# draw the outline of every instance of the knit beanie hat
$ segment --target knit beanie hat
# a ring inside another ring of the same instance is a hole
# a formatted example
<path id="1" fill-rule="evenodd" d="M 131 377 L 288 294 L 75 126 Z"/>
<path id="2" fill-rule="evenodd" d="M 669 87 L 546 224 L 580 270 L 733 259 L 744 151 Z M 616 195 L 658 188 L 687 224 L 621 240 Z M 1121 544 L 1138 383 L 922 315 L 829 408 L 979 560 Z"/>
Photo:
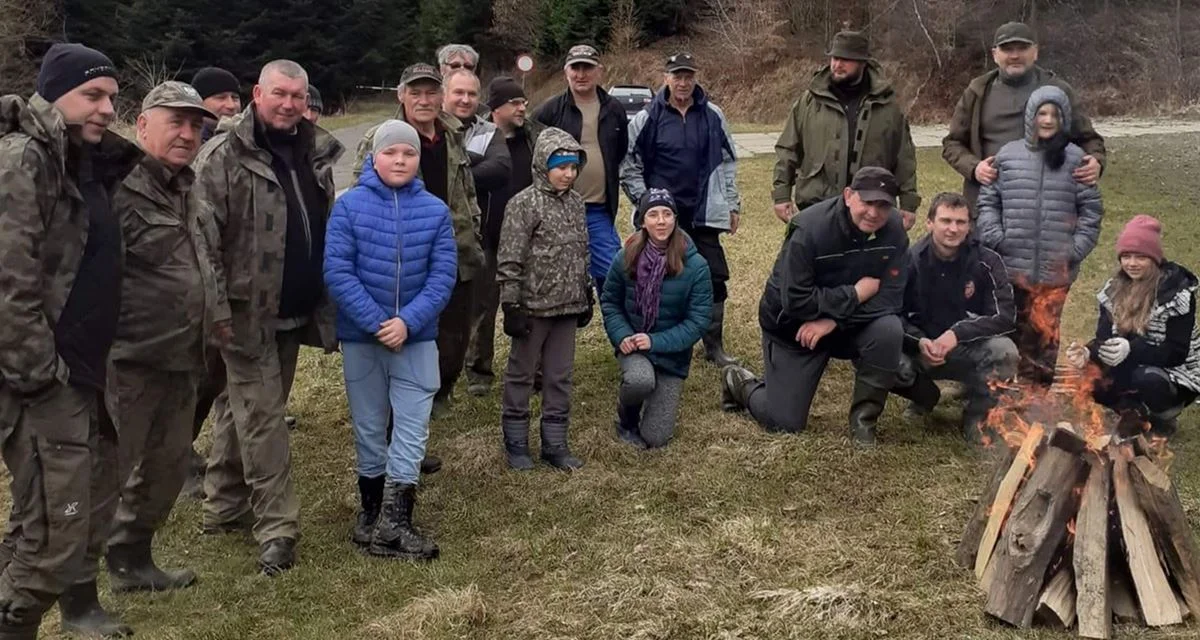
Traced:
<path id="1" fill-rule="evenodd" d="M 80 44 L 70 43 L 58 43 L 51 46 L 43 59 L 37 80 L 37 93 L 48 102 L 54 102 L 77 87 L 99 77 L 117 77 L 117 71 L 113 62 L 105 54 Z"/>
<path id="2" fill-rule="evenodd" d="M 487 89 L 488 95 L 487 104 L 488 108 L 494 110 L 513 100 L 526 98 L 524 90 L 512 77 L 501 76 L 492 80 L 489 84 Z"/>
<path id="3" fill-rule="evenodd" d="M 1146 214 L 1139 214 L 1130 220 L 1124 227 L 1119 235 L 1116 245 L 1118 256 L 1125 253 L 1138 253 L 1154 258 L 1156 262 L 1162 263 L 1164 257 L 1161 236 L 1161 223 L 1156 219 Z"/>
<path id="4" fill-rule="evenodd" d="M 308 87 L 308 108 L 319 112 L 323 111 L 323 103 L 321 95 L 318 89 L 314 86 L 310 84 Z"/>
<path id="5" fill-rule="evenodd" d="M 223 93 L 240 93 L 240 86 L 238 80 L 231 72 L 217 67 L 206 67 L 196 72 L 190 84 L 198 91 L 202 99 L 206 99 L 212 96 Z"/>
<path id="6" fill-rule="evenodd" d="M 413 127 L 404 121 L 392 119 L 384 122 L 376 131 L 373 138 L 373 146 L 372 153 L 377 153 L 395 144 L 406 144 L 410 146 L 420 155 L 421 147 L 419 135 Z"/>
<path id="7" fill-rule="evenodd" d="M 634 229 L 641 229 L 644 224 L 644 219 L 646 214 L 650 209 L 661 206 L 669 208 L 672 212 L 677 214 L 677 209 L 675 201 L 671 193 L 665 189 L 657 188 L 649 188 L 643 194 L 639 201 L 634 213 L 633 222 Z"/>
<path id="8" fill-rule="evenodd" d="M 576 153 L 564 150 L 559 150 L 551 155 L 547 162 L 547 169 L 552 169 L 567 164 L 580 164 L 580 156 Z"/>

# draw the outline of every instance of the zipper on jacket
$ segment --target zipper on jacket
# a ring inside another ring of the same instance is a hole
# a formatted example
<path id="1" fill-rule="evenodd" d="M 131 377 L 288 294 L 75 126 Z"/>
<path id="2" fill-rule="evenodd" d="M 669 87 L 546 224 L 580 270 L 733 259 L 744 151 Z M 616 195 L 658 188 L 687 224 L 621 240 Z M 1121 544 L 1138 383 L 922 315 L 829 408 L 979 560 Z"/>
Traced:
<path id="1" fill-rule="evenodd" d="M 401 224 L 400 215 L 400 209 L 398 203 L 398 194 L 393 189 L 393 203 L 396 214 L 396 246 L 397 250 L 396 269 L 395 300 L 394 317 L 399 317 L 401 302 L 402 251 L 402 237 L 400 231 Z"/>
<path id="2" fill-rule="evenodd" d="M 1032 276 L 1032 284 L 1040 283 L 1041 234 L 1043 217 L 1043 206 L 1046 164 L 1045 158 L 1043 154 L 1041 161 L 1039 176 L 1039 180 L 1038 193 L 1035 210 L 1037 216 L 1034 237 L 1034 250 Z"/>
<path id="3" fill-rule="evenodd" d="M 303 215 L 303 225 L 306 242 L 306 251 L 308 259 L 312 259 L 312 237 L 311 222 L 302 191 L 299 182 L 298 175 L 295 169 L 290 169 L 290 175 L 300 208 Z"/>

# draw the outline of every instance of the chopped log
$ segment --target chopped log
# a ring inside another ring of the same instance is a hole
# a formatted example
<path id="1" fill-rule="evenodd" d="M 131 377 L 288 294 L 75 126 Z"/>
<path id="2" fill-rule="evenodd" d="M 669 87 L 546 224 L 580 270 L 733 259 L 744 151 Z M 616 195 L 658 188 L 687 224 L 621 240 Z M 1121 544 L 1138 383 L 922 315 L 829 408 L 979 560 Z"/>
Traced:
<path id="1" fill-rule="evenodd" d="M 956 562 L 965 569 L 972 567 L 976 560 L 983 535 L 998 491 L 1011 466 L 1016 454 L 1016 449 L 1006 447 L 1007 454 L 997 463 L 993 476 L 977 502 L 974 512 L 965 528 L 956 552 Z"/>
<path id="2" fill-rule="evenodd" d="M 1039 599 L 1035 615 L 1040 622 L 1063 629 L 1068 629 L 1074 624 L 1076 617 L 1076 593 L 1073 576 L 1073 572 L 1069 563 L 1065 563 L 1055 574 L 1047 584 Z"/>
<path id="3" fill-rule="evenodd" d="M 1076 522 L 1076 533 L 1073 564 L 1077 597 L 1076 605 L 1079 636 L 1085 638 L 1106 639 L 1111 637 L 1112 616 L 1109 595 L 1108 548 L 1110 477 L 1110 464 L 1106 458 L 1097 458 L 1091 461 L 1091 466 L 1081 499 L 1081 503 Z"/>
<path id="4" fill-rule="evenodd" d="M 1186 620 L 1190 615 L 1190 610 L 1187 605 L 1183 597 L 1180 593 L 1176 592 L 1175 594 L 1176 600 L 1179 606 L 1182 618 Z"/>
<path id="5" fill-rule="evenodd" d="M 1117 507 L 1134 587 L 1146 624 L 1152 628 L 1182 623 L 1182 616 L 1174 597 L 1169 581 L 1158 559 L 1158 555 L 1146 516 L 1138 502 L 1130 478 L 1129 461 L 1133 456 L 1131 447 L 1124 445 L 1120 447 L 1109 447 L 1110 455 L 1113 459 L 1113 481 Z"/>
<path id="6" fill-rule="evenodd" d="M 1086 475 L 1088 464 L 1081 454 L 1087 446 L 1082 438 L 1070 431 L 1055 429 L 1049 434 L 1049 442 L 1013 507 L 1002 538 L 996 548 L 995 572 L 987 600 L 986 613 L 1016 627 L 1029 628 L 1041 589 L 1050 564 L 1067 534 L 1067 523 L 1077 510 L 1076 487 Z"/>
<path id="7" fill-rule="evenodd" d="M 1035 424 L 1029 430 L 1009 469 L 997 490 L 995 499 L 992 503 L 987 525 L 981 537 L 974 565 L 976 577 L 983 581 L 985 571 L 993 554 L 1003 526 L 1024 477 L 1042 441 L 1043 429 Z M 984 583 L 984 591 L 988 590 Z"/>
<path id="8" fill-rule="evenodd" d="M 1147 517 L 1160 551 L 1190 611 L 1200 611 L 1200 553 L 1178 496 L 1168 474 L 1148 458 L 1139 456 L 1130 463 L 1129 470 L 1132 487 L 1138 503 Z"/>

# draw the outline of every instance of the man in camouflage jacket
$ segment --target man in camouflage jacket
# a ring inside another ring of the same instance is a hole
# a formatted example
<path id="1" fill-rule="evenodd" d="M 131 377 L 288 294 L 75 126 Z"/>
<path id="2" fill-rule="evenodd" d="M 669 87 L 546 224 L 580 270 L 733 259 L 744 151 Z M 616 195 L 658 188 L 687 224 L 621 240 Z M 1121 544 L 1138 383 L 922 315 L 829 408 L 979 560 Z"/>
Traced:
<path id="1" fill-rule="evenodd" d="M 58 600 L 65 630 L 106 633 L 130 632 L 128 628 L 104 612 L 97 599 L 95 580 L 98 561 L 118 498 L 117 434 L 103 406 L 107 359 L 117 325 L 122 254 L 120 226 L 111 208 L 111 193 L 139 160 L 138 148 L 106 129 L 114 117 L 113 100 L 118 90 L 115 67 L 105 55 L 77 44 L 58 44 L 48 50 L 38 77 L 38 92 L 26 102 L 14 95 L 0 98 L 0 314 L 0 447 L 11 478 L 12 516 L 0 559 L 0 638 L 35 638 L 43 614 Z"/>
<path id="2" fill-rule="evenodd" d="M 137 122 L 137 142 L 146 155 L 125 180 L 114 199 L 114 208 L 121 221 L 126 250 L 121 299 L 121 314 L 109 372 L 109 405 L 121 432 L 122 479 L 126 479 L 106 556 L 113 591 L 147 590 L 159 591 L 189 586 L 196 577 L 191 571 L 165 572 L 152 561 L 151 543 L 156 530 L 164 523 L 184 481 L 191 441 L 191 418 L 195 409 L 198 377 L 204 366 L 205 336 L 228 336 L 230 313 L 209 248 L 218 241 L 210 204 L 200 200 L 192 188 L 195 175 L 189 165 L 199 151 L 205 117 L 213 118 L 192 86 L 169 80 L 146 95 Z"/>
<path id="3" fill-rule="evenodd" d="M 202 197 L 212 204 L 221 239 L 214 251 L 223 274 L 231 315 L 232 339 L 222 351 L 228 378 L 222 412 L 214 422 L 213 445 L 205 480 L 203 528 L 210 533 L 245 528 L 251 518 L 264 573 L 272 575 L 292 567 L 299 528 L 299 507 L 290 473 L 290 442 L 283 416 L 301 344 L 336 350 L 333 306 L 326 295 L 321 272 L 325 227 L 334 196 L 332 169 L 344 149 L 333 136 L 302 118 L 307 100 L 307 73 L 296 63 L 280 59 L 265 65 L 254 91 L 254 101 L 242 114 L 222 121 L 218 134 L 204 146 L 196 163 Z"/>

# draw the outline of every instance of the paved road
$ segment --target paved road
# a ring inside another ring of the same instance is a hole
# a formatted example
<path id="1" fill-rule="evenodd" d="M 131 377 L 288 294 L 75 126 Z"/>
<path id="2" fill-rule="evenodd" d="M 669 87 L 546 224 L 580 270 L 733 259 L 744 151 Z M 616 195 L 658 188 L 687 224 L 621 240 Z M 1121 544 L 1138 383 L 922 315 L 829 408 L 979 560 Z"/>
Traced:
<path id="1" fill-rule="evenodd" d="M 1200 132 L 1200 120 L 1138 119 L 1108 119 L 1094 122 L 1097 132 L 1107 138 L 1112 138 L 1156 134 L 1189 133 Z M 352 167 L 355 148 L 359 140 L 373 123 L 336 130 L 334 134 L 347 148 L 347 152 L 334 170 L 336 183 L 340 189 L 349 185 L 352 179 Z M 761 155 L 772 155 L 779 132 L 734 134 L 734 140 L 740 158 L 749 158 Z M 946 125 L 924 125 L 912 127 L 913 143 L 918 147 L 939 147 L 946 132 Z"/>

